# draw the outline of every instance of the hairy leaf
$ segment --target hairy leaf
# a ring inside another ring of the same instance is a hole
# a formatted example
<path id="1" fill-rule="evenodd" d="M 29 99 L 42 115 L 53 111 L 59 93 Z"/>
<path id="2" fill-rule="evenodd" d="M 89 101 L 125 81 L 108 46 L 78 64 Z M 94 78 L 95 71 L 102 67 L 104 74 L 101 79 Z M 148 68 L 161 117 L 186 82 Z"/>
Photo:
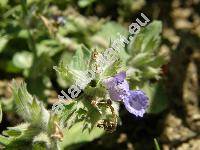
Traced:
<path id="1" fill-rule="evenodd" d="M 12 61 L 15 66 L 19 68 L 24 69 L 30 68 L 33 62 L 33 57 L 32 53 L 27 51 L 22 51 L 24 52 L 19 52 L 15 53 L 14 57 L 13 55 L 13 59 Z"/>
<path id="2" fill-rule="evenodd" d="M 99 137 L 104 133 L 103 129 L 95 128 L 89 133 L 90 132 L 86 131 L 82 132 L 82 129 L 84 124 L 83 122 L 79 122 L 79 123 L 74 124 L 74 126 L 69 130 L 66 129 L 64 133 L 66 138 L 65 138 L 64 137 L 64 141 L 60 143 L 62 149 L 63 148 L 70 148 L 70 145 L 77 144 L 82 144 L 86 142 L 89 142 Z M 71 137 L 69 138 L 66 137 Z M 77 136 L 78 135 L 80 136 Z"/>
<path id="3" fill-rule="evenodd" d="M 28 92 L 26 88 L 26 84 L 24 83 L 22 83 L 19 87 L 14 80 L 13 82 L 13 86 L 14 100 L 17 108 L 17 112 L 18 112 L 20 116 L 22 116 L 24 120 L 30 122 L 35 125 L 45 129 L 46 127 L 47 129 L 47 125 L 50 116 L 48 111 L 44 108 L 43 104 L 36 99 L 36 98 L 31 96 Z"/>

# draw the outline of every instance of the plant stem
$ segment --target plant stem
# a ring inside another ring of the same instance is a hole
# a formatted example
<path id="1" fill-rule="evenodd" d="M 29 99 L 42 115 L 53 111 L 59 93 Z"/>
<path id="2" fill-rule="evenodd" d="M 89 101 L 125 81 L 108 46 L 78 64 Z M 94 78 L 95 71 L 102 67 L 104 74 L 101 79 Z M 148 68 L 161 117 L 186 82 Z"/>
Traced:
<path id="1" fill-rule="evenodd" d="M 158 143 L 156 139 L 157 138 L 154 138 L 154 142 L 155 144 L 156 150 L 160 150 L 159 144 Z"/>
<path id="2" fill-rule="evenodd" d="M 23 12 L 24 24 L 26 29 L 28 33 L 28 43 L 29 49 L 33 51 L 35 58 L 36 56 L 36 48 L 34 39 L 31 33 L 31 31 L 28 26 L 25 20 L 26 16 L 28 15 L 28 11 L 26 5 L 26 0 L 21 0 L 21 4 Z"/>

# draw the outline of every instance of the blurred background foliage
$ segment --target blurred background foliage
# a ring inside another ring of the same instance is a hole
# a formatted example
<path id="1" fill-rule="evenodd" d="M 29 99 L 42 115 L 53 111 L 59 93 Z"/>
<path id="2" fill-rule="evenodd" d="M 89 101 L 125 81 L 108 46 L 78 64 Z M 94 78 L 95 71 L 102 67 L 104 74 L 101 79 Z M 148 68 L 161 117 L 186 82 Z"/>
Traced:
<path id="1" fill-rule="evenodd" d="M 70 64 L 72 58 L 81 45 L 85 45 L 88 49 L 94 50 L 95 48 L 102 49 L 108 48 L 111 41 L 117 38 L 117 32 L 127 35 L 128 27 L 132 21 L 133 23 L 141 12 L 145 13 L 151 21 L 156 20 L 161 20 L 163 27 L 158 21 L 151 24 L 138 35 L 135 39 L 135 44 L 129 44 L 126 51 L 129 56 L 122 54 L 122 58 L 128 61 L 128 66 L 134 70 L 130 74 L 131 78 L 129 80 L 132 87 L 139 84 L 147 93 L 151 100 L 151 106 L 147 115 L 143 118 L 137 118 L 126 112 L 122 106 L 120 110 L 121 124 L 113 134 L 104 133 L 98 129 L 93 130 L 91 134 L 85 133 L 81 133 L 81 123 L 77 124 L 70 129 L 64 132 L 64 141 L 60 143 L 61 149 L 155 149 L 155 145 L 153 139 L 157 138 L 159 144 L 162 149 L 197 150 L 200 144 L 199 132 L 200 126 L 199 100 L 200 92 L 199 87 L 200 75 L 199 71 L 200 67 L 200 4 L 199 0 L 171 0 L 167 1 L 157 0 L 69 0 L 46 0 L 42 1 L 38 0 L 0 0 L 0 107 L 0 126 L 1 131 L 9 129 L 3 132 L 4 135 L 23 138 L 27 130 L 32 127 L 29 123 L 20 124 L 25 120 L 30 118 L 24 118 L 17 114 L 13 100 L 13 93 L 10 88 L 11 79 L 15 78 L 17 82 L 26 81 L 28 91 L 42 101 L 46 108 L 51 109 L 51 105 L 57 101 L 57 95 L 62 89 L 66 89 L 70 84 L 61 78 L 58 73 L 52 67 L 58 65 L 61 61 L 65 64 Z M 37 150 L 41 143 L 48 145 L 51 141 L 46 134 L 42 133 L 34 138 L 34 146 Z M 37 101 L 34 109 L 42 109 Z M 142 53 L 147 50 L 152 49 L 154 53 Z M 0 141 L 5 141 L 0 135 Z M 158 36 L 161 31 L 163 36 Z M 160 70 L 159 65 L 163 65 Z"/>

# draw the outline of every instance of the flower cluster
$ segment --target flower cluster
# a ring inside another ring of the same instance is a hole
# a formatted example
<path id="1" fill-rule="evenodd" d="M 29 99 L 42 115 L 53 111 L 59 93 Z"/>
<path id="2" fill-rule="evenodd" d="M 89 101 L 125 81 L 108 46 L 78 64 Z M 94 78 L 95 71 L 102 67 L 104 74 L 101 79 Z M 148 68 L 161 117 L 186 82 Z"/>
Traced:
<path id="1" fill-rule="evenodd" d="M 129 89 L 129 85 L 125 78 L 126 78 L 126 73 L 124 72 L 120 72 L 120 73 L 116 75 L 105 80 L 104 83 L 109 93 L 110 97 L 111 100 L 116 101 L 122 101 L 124 104 L 126 109 L 131 113 L 137 116 L 143 117 L 144 113 L 148 106 L 148 98 L 144 92 L 140 90 L 136 90 L 134 91 Z"/>

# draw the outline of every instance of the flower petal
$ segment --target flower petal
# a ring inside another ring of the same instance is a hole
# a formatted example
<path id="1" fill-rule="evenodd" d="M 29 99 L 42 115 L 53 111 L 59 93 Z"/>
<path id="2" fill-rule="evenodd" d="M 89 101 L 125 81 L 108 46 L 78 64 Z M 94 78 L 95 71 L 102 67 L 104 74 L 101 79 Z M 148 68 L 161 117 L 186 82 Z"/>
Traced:
<path id="1" fill-rule="evenodd" d="M 140 90 L 136 90 L 134 91 L 130 91 L 130 95 L 129 98 L 124 100 L 124 104 L 126 109 L 131 113 L 137 116 L 143 117 L 144 114 L 148 106 L 148 98 L 144 92 Z"/>
<path id="2" fill-rule="evenodd" d="M 109 78 L 104 81 L 104 83 L 109 93 L 111 100 L 118 101 L 124 100 L 124 99 L 130 95 L 129 92 L 129 85 L 127 81 L 125 80 L 126 74 L 125 72 L 120 72 L 120 73 L 113 77 Z"/>

